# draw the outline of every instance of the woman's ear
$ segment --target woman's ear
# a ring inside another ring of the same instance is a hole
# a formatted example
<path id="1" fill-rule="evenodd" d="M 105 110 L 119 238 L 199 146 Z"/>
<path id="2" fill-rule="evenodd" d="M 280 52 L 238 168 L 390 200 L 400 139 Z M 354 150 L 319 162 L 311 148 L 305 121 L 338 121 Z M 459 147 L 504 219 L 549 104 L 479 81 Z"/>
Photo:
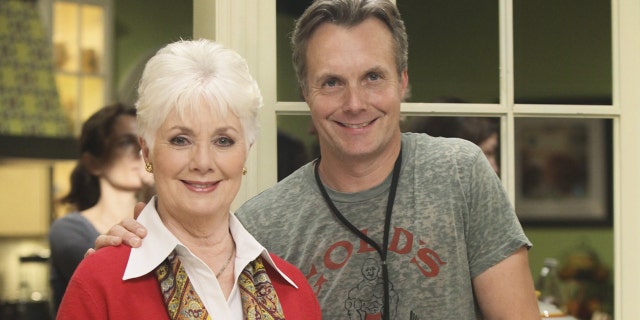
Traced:
<path id="1" fill-rule="evenodd" d="M 141 154 L 145 163 L 149 163 L 149 156 L 150 152 L 148 144 L 147 144 L 145 139 L 140 136 L 138 138 L 140 147 L 141 149 Z"/>
<path id="2" fill-rule="evenodd" d="M 95 176 L 100 176 L 102 172 L 102 165 L 99 160 L 94 156 L 86 152 L 82 154 L 81 158 L 81 162 L 86 169 L 89 173 Z"/>

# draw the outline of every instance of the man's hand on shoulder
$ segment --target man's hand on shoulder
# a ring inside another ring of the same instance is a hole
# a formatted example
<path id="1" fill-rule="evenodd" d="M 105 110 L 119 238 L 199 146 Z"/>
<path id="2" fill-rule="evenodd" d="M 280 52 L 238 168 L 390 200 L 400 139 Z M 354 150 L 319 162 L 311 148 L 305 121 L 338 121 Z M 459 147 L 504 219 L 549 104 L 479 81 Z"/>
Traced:
<path id="1" fill-rule="evenodd" d="M 115 225 L 105 234 L 99 235 L 94 244 L 95 249 L 89 248 L 85 254 L 85 258 L 103 247 L 116 246 L 123 244 L 134 248 L 140 246 L 143 238 L 146 236 L 147 231 L 142 225 L 135 220 L 143 209 L 145 205 L 145 203 L 140 202 L 135 205 L 134 212 L 134 218 L 125 218 L 120 223 Z"/>

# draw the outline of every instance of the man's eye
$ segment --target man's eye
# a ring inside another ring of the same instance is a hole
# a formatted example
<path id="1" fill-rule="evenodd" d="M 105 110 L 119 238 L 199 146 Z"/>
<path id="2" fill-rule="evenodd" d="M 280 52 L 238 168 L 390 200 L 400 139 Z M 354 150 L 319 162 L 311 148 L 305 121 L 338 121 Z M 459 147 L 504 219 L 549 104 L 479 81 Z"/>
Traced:
<path id="1" fill-rule="evenodd" d="M 338 83 L 336 79 L 330 79 L 325 82 L 325 86 L 330 87 L 334 87 L 338 85 Z"/>
<path id="2" fill-rule="evenodd" d="M 375 73 L 372 73 L 368 75 L 369 80 L 372 80 L 373 81 L 381 79 L 381 76 L 379 74 Z"/>

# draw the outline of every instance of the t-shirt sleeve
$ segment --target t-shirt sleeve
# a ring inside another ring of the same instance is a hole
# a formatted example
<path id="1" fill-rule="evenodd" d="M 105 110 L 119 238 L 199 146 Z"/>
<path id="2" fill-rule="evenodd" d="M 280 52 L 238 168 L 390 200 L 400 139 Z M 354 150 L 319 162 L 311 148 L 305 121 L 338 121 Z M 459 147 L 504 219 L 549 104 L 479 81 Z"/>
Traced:
<path id="1" fill-rule="evenodd" d="M 58 269 L 66 279 L 70 279 L 73 273 L 77 267 L 84 258 L 86 251 L 94 245 L 92 238 L 96 238 L 80 223 L 70 219 L 60 219 L 53 224 L 49 235 L 49 239 L 52 258 Z"/>
<path id="2" fill-rule="evenodd" d="M 517 250 L 524 246 L 531 247 L 531 243 L 527 238 L 523 230 L 501 182 L 480 150 L 471 169 L 468 197 L 469 215 L 467 241 L 471 277 L 475 277 L 511 255 Z"/>

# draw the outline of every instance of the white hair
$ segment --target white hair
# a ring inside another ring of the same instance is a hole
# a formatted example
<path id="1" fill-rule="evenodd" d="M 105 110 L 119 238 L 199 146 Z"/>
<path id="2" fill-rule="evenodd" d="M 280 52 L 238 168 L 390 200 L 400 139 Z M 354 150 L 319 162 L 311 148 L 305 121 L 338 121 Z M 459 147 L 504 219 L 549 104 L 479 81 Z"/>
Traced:
<path id="1" fill-rule="evenodd" d="M 225 116 L 228 109 L 239 118 L 247 141 L 247 149 L 255 142 L 258 131 L 257 113 L 262 104 L 262 97 L 257 84 L 251 75 L 245 60 L 236 52 L 210 40 L 202 39 L 189 41 L 182 40 L 169 44 L 158 51 L 146 64 L 138 88 L 138 99 L 136 103 L 138 132 L 151 147 L 154 143 L 155 134 L 170 112 L 175 109 L 180 117 L 183 117 L 186 111 L 197 111 L 196 107 L 207 106 Z"/>

